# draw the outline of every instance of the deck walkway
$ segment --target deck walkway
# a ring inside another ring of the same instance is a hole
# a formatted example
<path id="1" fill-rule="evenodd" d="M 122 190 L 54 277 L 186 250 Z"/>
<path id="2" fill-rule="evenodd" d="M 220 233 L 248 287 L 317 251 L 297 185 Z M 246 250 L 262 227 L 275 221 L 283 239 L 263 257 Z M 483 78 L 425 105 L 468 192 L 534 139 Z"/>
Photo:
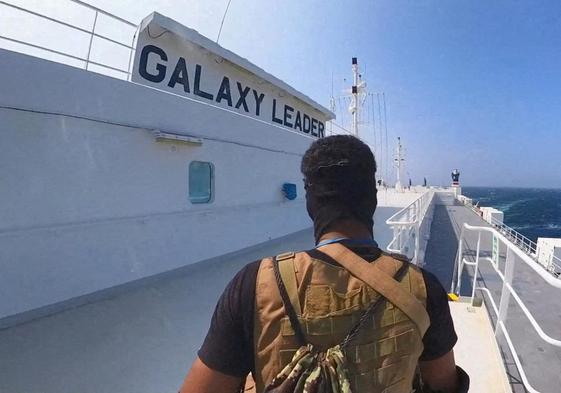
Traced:
<path id="1" fill-rule="evenodd" d="M 150 280 L 135 288 L 108 298 L 35 320 L 0 331 L 0 393 L 171 393 L 176 392 L 206 332 L 215 303 L 225 285 L 238 270 L 249 261 L 291 249 L 306 249 L 314 245 L 311 229 L 205 264 L 192 265 L 174 273 Z M 561 384 L 561 353 L 540 340 L 526 319 L 513 305 L 507 322 L 532 384 L 543 393 L 557 393 Z M 435 272 L 448 290 L 451 280 L 461 224 L 465 222 L 483 226 L 483 221 L 471 211 L 448 200 L 448 204 L 437 204 L 426 256 L 426 268 Z M 518 262 L 515 272 L 515 286 L 546 332 L 557 337 L 561 336 L 561 315 L 560 294 L 545 286 L 538 277 Z M 482 267 L 485 283 L 496 296 L 500 288 L 490 268 Z M 512 364 L 507 371 L 513 376 L 515 392 L 524 392 L 516 381 L 516 371 Z M 490 239 L 483 238 L 482 252 L 490 253 Z M 376 235 L 382 247 L 387 244 L 386 235 L 381 232 Z M 468 238 L 467 247 L 474 251 L 476 238 Z M 383 222 L 389 217 L 390 211 L 387 216 L 377 217 L 376 222 Z"/>
<path id="2" fill-rule="evenodd" d="M 0 393 L 176 393 L 204 338 L 217 300 L 229 280 L 248 262 L 290 250 L 310 249 L 314 246 L 313 231 L 309 229 L 231 255 L 200 263 L 144 280 L 132 286 L 98 297 L 86 304 L 8 328 L 0 330 Z M 375 236 L 381 246 L 388 245 L 393 233 L 384 223 L 399 207 L 381 207 L 375 214 Z"/>
<path id="3" fill-rule="evenodd" d="M 558 393 L 561 385 L 561 350 L 542 341 L 514 301 L 511 299 L 506 326 L 516 347 L 527 375 L 534 388 L 543 393 Z M 448 198 L 443 198 L 436 204 L 430 238 L 425 255 L 425 268 L 437 275 L 445 287 L 449 289 L 454 274 L 453 270 L 461 228 L 464 222 L 472 225 L 487 226 L 485 222 L 471 210 Z M 543 280 L 521 261 L 516 261 L 514 273 L 514 287 L 545 332 L 557 339 L 561 338 L 561 293 L 547 285 Z M 482 277 L 477 285 L 483 285 L 491 291 L 497 304 L 499 303 L 502 283 L 488 263 L 481 263 Z M 526 392 L 520 381 L 519 375 L 502 336 L 499 343 L 506 361 L 513 392 Z M 491 256 L 491 235 L 482 235 L 481 248 L 481 256 Z M 467 236 L 465 247 L 471 257 L 475 255 L 477 235 L 472 233 Z M 468 295 L 472 292 L 467 274 L 462 285 L 462 295 Z M 504 250 L 501 250 L 500 263 L 502 267 L 505 259 Z"/>
<path id="4" fill-rule="evenodd" d="M 273 255 L 293 249 L 307 249 L 313 246 L 313 230 L 306 230 L 214 261 L 188 266 L 176 272 L 152 279 L 135 288 L 108 298 L 35 320 L 0 331 L 0 393 L 173 393 L 177 391 L 204 338 L 217 300 L 229 280 L 247 263 L 267 255 Z"/>

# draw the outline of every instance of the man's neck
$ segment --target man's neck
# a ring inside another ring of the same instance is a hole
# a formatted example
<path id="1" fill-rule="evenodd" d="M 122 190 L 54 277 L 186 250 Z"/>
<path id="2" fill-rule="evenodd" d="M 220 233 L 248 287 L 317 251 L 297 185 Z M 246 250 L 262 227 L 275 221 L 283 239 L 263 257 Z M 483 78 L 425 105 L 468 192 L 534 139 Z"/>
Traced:
<path id="1" fill-rule="evenodd" d="M 321 236 L 320 241 L 331 239 L 341 238 L 358 239 L 372 239 L 372 235 L 366 226 L 361 223 L 354 221 L 345 221 L 333 226 L 330 230 Z"/>

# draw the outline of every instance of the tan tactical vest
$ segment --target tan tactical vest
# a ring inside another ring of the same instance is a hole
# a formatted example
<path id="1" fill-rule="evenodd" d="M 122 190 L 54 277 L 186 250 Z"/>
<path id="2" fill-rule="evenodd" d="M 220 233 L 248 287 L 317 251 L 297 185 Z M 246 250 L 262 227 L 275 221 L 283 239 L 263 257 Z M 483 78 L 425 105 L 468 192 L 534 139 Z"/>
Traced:
<path id="1" fill-rule="evenodd" d="M 351 275 L 346 269 L 317 260 L 302 252 L 283 254 L 276 257 L 292 304 L 297 303 L 297 313 L 307 341 L 322 350 L 340 344 L 363 312 L 379 295 L 362 281 Z M 349 364 L 348 369 L 353 393 L 400 393 L 411 392 L 413 379 L 419 357 L 423 350 L 422 333 L 407 315 L 388 301 L 373 315 L 371 327 L 363 327 L 345 354 Z M 257 393 L 263 392 L 264 388 L 289 362 L 299 346 L 283 306 L 274 273 L 272 258 L 262 260 L 257 276 L 254 333 L 255 372 L 254 376 Z M 422 274 L 416 266 L 410 265 L 399 285 L 426 306 L 426 289 Z M 404 262 L 384 254 L 373 263 L 392 277 Z M 295 279 L 287 283 L 284 277 L 291 273 Z"/>

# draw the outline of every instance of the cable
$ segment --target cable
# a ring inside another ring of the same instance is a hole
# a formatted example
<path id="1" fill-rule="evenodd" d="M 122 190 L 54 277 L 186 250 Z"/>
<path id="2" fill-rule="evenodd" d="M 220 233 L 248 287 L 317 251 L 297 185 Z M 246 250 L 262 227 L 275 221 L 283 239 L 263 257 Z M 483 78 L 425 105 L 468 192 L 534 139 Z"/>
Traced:
<path id="1" fill-rule="evenodd" d="M 383 145 L 382 144 L 382 108 L 380 104 L 380 93 L 376 93 L 376 97 L 378 101 L 378 122 L 380 125 L 379 129 L 380 131 L 380 150 L 381 150 Z M 386 154 L 387 156 L 387 151 Z"/>
<path id="2" fill-rule="evenodd" d="M 226 16 L 231 2 L 231 0 L 228 0 L 227 6 L 224 13 L 220 26 L 218 34 L 216 41 L 216 43 L 218 43 L 224 23 L 225 19 Z"/>
<path id="3" fill-rule="evenodd" d="M 162 37 L 164 34 L 169 33 L 171 32 L 165 28 L 163 32 L 162 32 L 157 35 L 153 36 L 152 35 L 150 31 L 150 25 L 148 25 L 147 28 L 147 33 L 150 38 L 155 39 Z"/>
<path id="4" fill-rule="evenodd" d="M 371 110 L 371 115 L 373 127 L 374 143 L 374 153 L 376 157 L 376 133 L 376 127 L 375 112 L 374 101 L 373 99 L 374 95 L 372 94 L 370 94 L 372 111 Z"/>
<path id="5" fill-rule="evenodd" d="M 386 168 L 386 179 L 389 175 L 387 171 L 388 171 L 389 164 L 388 151 L 388 136 L 387 119 L 386 102 L 385 97 L 385 93 L 382 93 L 383 97 L 384 117 L 385 131 L 386 159 L 387 163 Z"/>

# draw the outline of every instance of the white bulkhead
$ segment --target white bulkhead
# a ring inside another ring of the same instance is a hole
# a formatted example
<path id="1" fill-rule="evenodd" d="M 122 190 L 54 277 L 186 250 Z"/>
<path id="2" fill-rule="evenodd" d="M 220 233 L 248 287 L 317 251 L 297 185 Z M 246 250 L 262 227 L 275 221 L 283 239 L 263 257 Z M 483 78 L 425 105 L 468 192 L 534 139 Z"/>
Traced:
<path id="1" fill-rule="evenodd" d="M 220 256 L 310 227 L 311 223 L 306 214 L 303 187 L 299 167 L 302 154 L 334 115 L 317 103 L 252 64 L 170 19 L 154 13 L 141 24 L 131 83 L 60 64 L 0 49 L 0 173 L 2 181 L 0 192 L 0 292 L 0 323 L 5 326 L 65 307 L 68 300 Z M 297 199 L 287 200 L 281 191 L 284 183 L 296 183 Z M 147 80 L 142 73 L 154 76 L 164 74 L 161 82 Z M 139 70 L 144 51 L 147 63 Z"/>

